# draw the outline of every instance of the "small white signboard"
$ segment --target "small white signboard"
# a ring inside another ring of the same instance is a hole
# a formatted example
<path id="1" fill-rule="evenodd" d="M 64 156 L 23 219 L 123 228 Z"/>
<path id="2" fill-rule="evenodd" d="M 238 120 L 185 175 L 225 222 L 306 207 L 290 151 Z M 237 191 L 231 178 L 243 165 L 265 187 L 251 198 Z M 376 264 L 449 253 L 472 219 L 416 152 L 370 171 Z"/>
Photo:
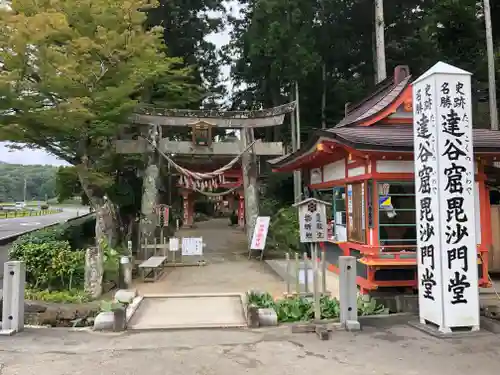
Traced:
<path id="1" fill-rule="evenodd" d="M 264 250 L 266 242 L 270 221 L 270 216 L 263 217 L 259 216 L 256 221 L 256 226 L 255 224 L 251 245 L 251 250 Z"/>
<path id="2" fill-rule="evenodd" d="M 311 243 L 322 242 L 327 239 L 327 229 L 326 206 L 331 204 L 314 198 L 310 198 L 295 204 L 294 206 L 298 208 L 300 231 L 300 241 L 303 243 Z"/>
<path id="3" fill-rule="evenodd" d="M 418 246 L 419 308 L 421 323 L 431 322 L 438 326 L 441 332 L 448 333 L 455 327 L 468 327 L 472 330 L 479 330 L 479 309 L 477 255 L 475 235 L 476 225 L 474 205 L 475 201 L 472 131 L 471 90 L 471 74 L 448 64 L 439 62 L 413 83 L 413 104 L 415 179 Z"/>
<path id="4" fill-rule="evenodd" d="M 203 255 L 203 238 L 189 237 L 185 237 L 183 238 L 182 239 L 182 256 L 199 256 Z"/>
<path id="5" fill-rule="evenodd" d="M 169 251 L 174 252 L 179 251 L 180 243 L 179 238 L 174 237 L 170 237 L 172 238 L 169 238 Z"/>

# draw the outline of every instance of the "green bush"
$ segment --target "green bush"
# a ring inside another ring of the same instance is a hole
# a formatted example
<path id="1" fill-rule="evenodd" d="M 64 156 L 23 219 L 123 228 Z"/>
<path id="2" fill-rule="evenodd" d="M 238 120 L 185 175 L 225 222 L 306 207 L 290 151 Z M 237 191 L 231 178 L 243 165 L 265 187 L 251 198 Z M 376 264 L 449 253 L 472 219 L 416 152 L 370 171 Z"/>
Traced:
<path id="1" fill-rule="evenodd" d="M 293 207 L 286 207 L 278 210 L 271 218 L 268 236 L 269 246 L 276 250 L 280 250 L 284 252 L 296 252 L 301 250 L 299 227 L 299 222 L 297 208 Z"/>
<path id="2" fill-rule="evenodd" d="M 314 319 L 314 307 L 312 299 L 298 296 L 287 298 L 279 299 L 275 301 L 269 293 L 251 292 L 247 294 L 247 301 L 248 305 L 253 305 L 259 308 L 272 308 L 276 311 L 277 317 L 279 322 L 287 322 L 308 321 Z M 358 316 L 379 315 L 388 314 L 388 309 L 382 305 L 378 305 L 375 300 L 364 296 L 358 296 Z M 336 298 L 332 298 L 328 296 L 321 296 L 320 301 L 321 319 L 335 319 L 339 318 L 340 312 L 340 306 L 339 302 Z"/>
<path id="3" fill-rule="evenodd" d="M 25 239 L 16 242 L 11 249 L 9 255 L 10 259 L 24 261 L 26 265 L 26 281 L 28 285 L 36 289 L 46 289 L 53 290 L 70 289 L 82 285 L 84 277 L 84 252 L 80 250 L 72 250 L 68 241 L 55 240 L 50 233 L 43 233 L 43 235 L 30 237 L 32 241 Z"/>
<path id="4" fill-rule="evenodd" d="M 37 244 L 42 244 L 46 242 L 53 241 L 60 241 L 64 240 L 64 233 L 65 231 L 62 225 L 52 227 L 43 229 L 26 234 L 20 237 L 14 242 L 10 252 L 11 253 L 15 252 L 15 249 L 18 247 L 28 243 Z"/>
<path id="5" fill-rule="evenodd" d="M 85 217 L 80 219 L 35 231 L 19 237 L 14 243 L 12 249 L 15 249 L 16 247 L 26 243 L 30 243 L 41 244 L 50 241 L 68 241 L 72 249 L 80 249 L 94 243 L 95 233 L 95 218 L 91 217 Z"/>

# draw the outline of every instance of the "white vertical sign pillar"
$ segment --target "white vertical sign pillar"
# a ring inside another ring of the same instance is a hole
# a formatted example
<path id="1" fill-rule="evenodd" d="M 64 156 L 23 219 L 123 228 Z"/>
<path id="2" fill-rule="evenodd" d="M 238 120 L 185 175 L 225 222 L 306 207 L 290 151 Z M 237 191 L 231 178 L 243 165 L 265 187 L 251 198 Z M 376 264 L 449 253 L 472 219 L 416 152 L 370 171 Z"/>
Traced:
<path id="1" fill-rule="evenodd" d="M 294 207 L 298 207 L 300 239 L 300 243 L 310 243 L 312 248 L 313 274 L 314 316 L 316 320 L 321 320 L 321 312 L 320 303 L 318 258 L 317 243 L 325 241 L 327 238 L 326 206 L 331 204 L 314 198 L 309 198 L 294 204 Z"/>
<path id="2" fill-rule="evenodd" d="M 475 235 L 476 228 L 474 204 L 475 200 L 472 130 L 471 95 L 471 74 L 455 67 L 439 62 L 413 83 L 413 112 L 416 207 L 418 235 L 418 269 L 420 321 L 425 324 L 430 322 L 438 326 L 439 332 L 450 333 L 453 328 L 468 327 L 472 331 L 479 329 L 479 303 L 477 253 Z"/>
<path id="3" fill-rule="evenodd" d="M 9 261 L 4 264 L 3 297 L 2 320 L 2 332 L 8 334 L 22 331 L 24 328 L 24 304 L 25 284 L 26 270 L 24 262 L 18 261 Z"/>

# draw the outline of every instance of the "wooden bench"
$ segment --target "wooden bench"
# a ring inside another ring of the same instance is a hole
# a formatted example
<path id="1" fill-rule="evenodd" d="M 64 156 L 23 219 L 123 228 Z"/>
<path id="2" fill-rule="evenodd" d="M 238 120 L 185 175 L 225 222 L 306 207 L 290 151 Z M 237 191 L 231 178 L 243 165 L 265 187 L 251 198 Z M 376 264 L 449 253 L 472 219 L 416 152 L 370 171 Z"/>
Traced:
<path id="1" fill-rule="evenodd" d="M 164 269 L 165 261 L 166 263 L 167 257 L 165 256 L 152 256 L 140 264 L 139 267 L 141 274 L 143 282 L 150 281 L 154 282 L 160 277 Z M 152 277 L 147 277 L 148 273 L 152 273 Z"/>

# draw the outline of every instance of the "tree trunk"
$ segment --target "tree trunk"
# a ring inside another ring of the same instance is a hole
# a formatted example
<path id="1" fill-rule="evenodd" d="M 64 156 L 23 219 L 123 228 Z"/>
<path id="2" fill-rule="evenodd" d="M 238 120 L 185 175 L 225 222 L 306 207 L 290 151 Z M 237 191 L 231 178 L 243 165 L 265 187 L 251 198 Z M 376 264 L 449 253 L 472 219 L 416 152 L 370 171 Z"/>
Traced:
<path id="1" fill-rule="evenodd" d="M 326 129 L 326 100 L 327 82 L 326 84 L 327 79 L 326 70 L 326 65 L 324 61 L 322 64 L 322 90 L 321 111 L 321 121 L 322 129 Z"/>
<path id="2" fill-rule="evenodd" d="M 377 83 L 383 81 L 387 76 L 386 68 L 385 47 L 385 28 L 383 4 L 383 0 L 375 0 L 375 35 L 376 43 L 375 41 L 376 51 L 376 71 Z"/>
<path id="3" fill-rule="evenodd" d="M 486 39 L 487 49 L 488 71 L 489 93 L 490 124 L 491 130 L 499 130 L 498 119 L 498 114 L 496 94 L 495 64 L 495 56 L 493 41 L 491 18 L 490 0 L 484 0 L 484 11 L 485 21 Z"/>
<path id="4" fill-rule="evenodd" d="M 95 228 L 95 238 L 96 246 L 95 254 L 91 257 L 95 260 L 86 265 L 85 274 L 93 275 L 91 282 L 86 279 L 86 284 L 91 283 L 86 288 L 90 288 L 93 298 L 98 298 L 102 292 L 102 278 L 103 272 L 98 271 L 104 269 L 104 251 L 106 247 L 115 247 L 119 241 L 119 226 L 116 213 L 115 206 L 107 197 L 96 195 L 88 180 L 88 176 L 90 171 L 86 162 L 86 158 L 83 158 L 83 163 L 79 167 L 78 176 L 83 190 L 87 196 L 91 206 L 95 214 L 96 221 Z"/>

